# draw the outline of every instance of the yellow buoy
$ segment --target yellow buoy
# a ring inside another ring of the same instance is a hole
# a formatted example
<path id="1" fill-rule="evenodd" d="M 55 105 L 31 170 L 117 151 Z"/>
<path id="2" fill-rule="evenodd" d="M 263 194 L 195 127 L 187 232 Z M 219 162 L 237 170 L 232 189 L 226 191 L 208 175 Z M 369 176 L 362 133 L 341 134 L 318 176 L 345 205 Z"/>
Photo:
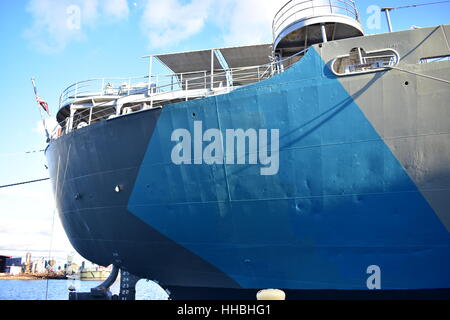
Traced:
<path id="1" fill-rule="evenodd" d="M 284 291 L 276 289 L 265 289 L 267 290 L 262 290 L 257 293 L 257 300 L 262 300 L 260 301 L 269 300 L 286 300 L 286 295 Z"/>

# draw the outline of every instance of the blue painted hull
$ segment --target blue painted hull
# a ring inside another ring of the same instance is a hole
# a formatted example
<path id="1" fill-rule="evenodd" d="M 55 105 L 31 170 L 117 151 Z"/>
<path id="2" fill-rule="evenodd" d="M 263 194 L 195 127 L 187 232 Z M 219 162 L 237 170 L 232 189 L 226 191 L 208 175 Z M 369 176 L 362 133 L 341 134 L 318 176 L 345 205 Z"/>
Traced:
<path id="1" fill-rule="evenodd" d="M 156 280 L 170 288 L 211 288 L 236 290 L 245 289 L 278 288 L 290 290 L 342 290 L 367 291 L 368 267 L 375 265 L 381 269 L 381 289 L 389 290 L 449 289 L 450 282 L 450 235 L 414 182 L 355 102 L 366 91 L 348 92 L 330 72 L 315 50 L 311 50 L 302 60 L 286 72 L 270 79 L 223 95 L 181 103 L 117 118 L 75 131 L 51 143 L 47 151 L 54 188 L 62 221 L 70 240 L 79 253 L 90 260 L 103 265 L 114 263 L 141 277 Z M 227 129 L 280 129 L 279 172 L 270 176 L 260 175 L 261 165 L 239 164 L 206 164 L 176 165 L 170 157 L 175 144 L 170 138 L 174 130 L 182 128 L 194 133 L 194 121 L 201 121 L 204 129 L 218 129 L 224 134 Z M 120 185 L 122 192 L 116 193 L 114 187 Z"/>

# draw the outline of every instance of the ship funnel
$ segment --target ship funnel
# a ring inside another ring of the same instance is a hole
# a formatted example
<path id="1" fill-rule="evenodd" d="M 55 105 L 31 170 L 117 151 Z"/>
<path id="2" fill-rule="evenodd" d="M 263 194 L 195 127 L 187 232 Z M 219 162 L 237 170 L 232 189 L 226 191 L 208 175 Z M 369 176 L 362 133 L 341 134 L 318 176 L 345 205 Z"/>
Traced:
<path id="1" fill-rule="evenodd" d="M 355 2 L 351 0 L 289 0 L 277 13 L 273 21 L 273 35 L 274 43 L 273 47 L 278 56 L 283 57 L 288 57 L 314 44 L 347 38 L 362 36 L 363 32 Z"/>

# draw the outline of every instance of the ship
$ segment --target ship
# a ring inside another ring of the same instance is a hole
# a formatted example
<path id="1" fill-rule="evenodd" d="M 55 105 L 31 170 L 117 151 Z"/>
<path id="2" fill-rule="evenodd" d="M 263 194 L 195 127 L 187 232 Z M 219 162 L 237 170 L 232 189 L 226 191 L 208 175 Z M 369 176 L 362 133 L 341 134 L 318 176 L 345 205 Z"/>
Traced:
<path id="1" fill-rule="evenodd" d="M 114 79 L 92 79 L 75 83 L 62 92 L 57 116 L 58 126 L 52 131 L 46 152 L 53 189 L 61 221 L 71 243 L 79 254 L 98 265 L 109 265 L 136 278 L 156 281 L 175 299 L 255 299 L 259 290 L 272 288 L 285 291 L 287 299 L 318 298 L 449 297 L 450 285 L 450 46 L 450 24 L 370 35 L 364 34 L 356 4 L 350 0 L 330 1 L 288 1 L 273 18 L 273 43 L 153 55 L 148 56 L 148 74 L 140 78 Z M 167 74 L 154 74 L 156 62 L 172 71 Z"/>
<path id="2" fill-rule="evenodd" d="M 111 267 L 106 267 L 94 265 L 87 262 L 83 261 L 79 270 L 78 274 L 79 276 L 79 280 L 86 281 L 90 280 L 95 281 L 103 281 L 107 279 L 111 273 Z"/>
<path id="3" fill-rule="evenodd" d="M 90 281 L 102 281 L 107 279 L 110 274 L 110 271 L 104 270 L 86 270 L 81 272 L 80 273 L 79 280 Z"/>

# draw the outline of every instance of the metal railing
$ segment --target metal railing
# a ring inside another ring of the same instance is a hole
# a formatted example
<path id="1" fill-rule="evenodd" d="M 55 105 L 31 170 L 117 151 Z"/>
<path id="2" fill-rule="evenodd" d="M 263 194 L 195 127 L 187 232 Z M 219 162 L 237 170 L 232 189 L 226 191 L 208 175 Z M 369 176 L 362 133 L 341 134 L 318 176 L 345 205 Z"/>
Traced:
<path id="1" fill-rule="evenodd" d="M 142 104 L 146 104 L 152 108 L 179 101 L 195 99 L 208 96 L 227 93 L 237 88 L 267 79 L 288 69 L 300 56 L 305 54 L 308 48 L 280 61 L 275 61 L 265 65 L 215 70 L 213 75 L 208 71 L 204 71 L 174 74 L 152 76 L 149 82 L 149 77 L 129 78 L 92 79 L 78 82 L 70 86 L 60 95 L 60 108 L 73 104 L 71 108 L 71 115 L 60 122 L 51 132 L 51 137 L 54 139 L 73 130 L 128 113 L 126 109 L 135 111 L 133 105 L 138 105 L 137 110 L 143 110 Z M 74 103 L 79 99 L 97 99 L 105 97 L 109 99 L 85 106 Z M 129 96 L 136 96 L 136 98 L 126 102 L 130 107 L 115 104 L 111 106 L 111 102 Z M 118 85 L 114 86 L 111 81 L 115 81 Z"/>
<path id="2" fill-rule="evenodd" d="M 265 65 L 261 66 L 250 66 L 250 67 L 215 70 L 213 75 L 208 71 L 189 72 L 185 73 L 158 75 L 152 76 L 150 82 L 148 76 L 144 77 L 126 78 L 108 78 L 92 79 L 80 81 L 66 88 L 61 95 L 59 101 L 59 108 L 66 106 L 79 99 L 104 98 L 110 97 L 112 99 L 139 94 L 144 94 L 148 96 L 153 96 L 157 94 L 174 92 L 180 90 L 213 89 L 226 87 L 230 89 L 234 87 L 248 84 L 260 81 L 265 79 L 272 75 L 271 65 Z"/>
<path id="3" fill-rule="evenodd" d="M 102 78 L 79 81 L 65 89 L 62 93 L 59 100 L 59 106 L 60 108 L 74 100 L 87 97 L 100 96 L 120 96 L 133 94 L 137 90 L 141 90 L 148 87 L 148 76 L 146 77 L 120 78 Z"/>
<path id="4" fill-rule="evenodd" d="M 59 99 L 59 109 L 79 99 L 88 98 L 117 98 L 139 94 L 145 94 L 149 96 L 161 93 L 166 93 L 181 90 L 206 89 L 213 87 L 230 87 L 239 86 L 260 81 L 271 75 L 267 66 L 255 66 L 253 67 L 238 68 L 223 70 L 215 70 L 212 77 L 210 71 L 203 71 L 161 75 L 152 76 L 150 82 L 148 76 L 144 77 L 128 78 L 107 78 L 83 80 L 75 83 L 64 90 Z"/>
<path id="5" fill-rule="evenodd" d="M 354 1 L 352 0 L 290 0 L 277 12 L 274 18 L 272 26 L 273 40 L 287 27 L 294 23 L 317 15 L 336 14 L 344 15 L 359 21 L 359 14 Z"/>

